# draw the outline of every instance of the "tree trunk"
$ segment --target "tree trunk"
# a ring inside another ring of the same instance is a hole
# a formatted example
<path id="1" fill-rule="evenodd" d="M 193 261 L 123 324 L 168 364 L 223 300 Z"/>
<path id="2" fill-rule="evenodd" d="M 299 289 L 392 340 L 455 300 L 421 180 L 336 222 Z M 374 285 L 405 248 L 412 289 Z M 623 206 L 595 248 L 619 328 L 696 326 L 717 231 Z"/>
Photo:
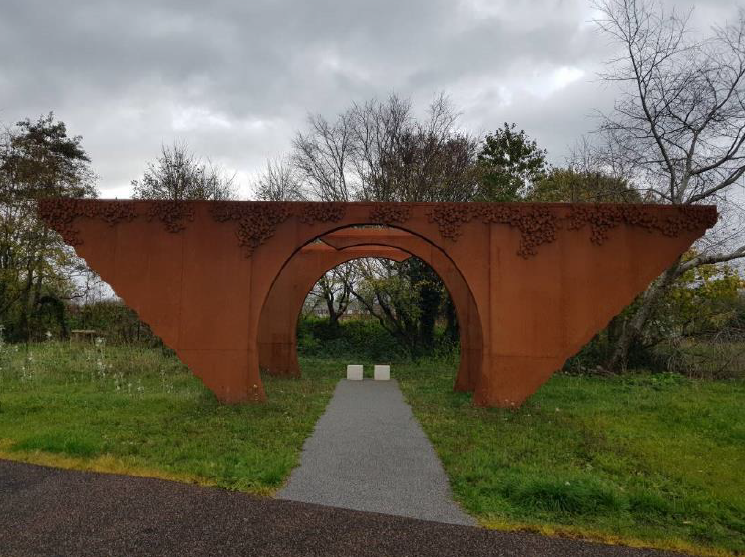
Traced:
<path id="1" fill-rule="evenodd" d="M 336 311 L 334 307 L 333 300 L 328 298 L 327 299 L 327 307 L 329 314 L 329 322 L 330 328 L 334 329 L 338 326 L 339 316 Z"/>
<path id="2" fill-rule="evenodd" d="M 409 264 L 406 268 L 411 284 L 417 288 L 419 317 L 412 321 L 412 331 L 420 348 L 425 351 L 431 350 L 434 344 L 435 324 L 440 309 L 442 293 L 438 287 L 440 280 L 438 275 L 426 264 L 421 260 L 412 258 Z M 402 316 L 409 313 L 403 308 Z"/>
<path id="3" fill-rule="evenodd" d="M 28 269 L 24 287 L 23 287 L 20 299 L 21 304 L 18 325 L 18 330 L 21 335 L 21 340 L 28 342 L 30 338 L 30 325 L 29 318 L 32 288 L 33 284 L 33 274 L 31 269 Z"/>
<path id="4" fill-rule="evenodd" d="M 607 341 L 609 346 L 614 347 L 621 334 L 625 325 L 625 317 L 619 314 L 611 319 L 606 329 L 607 333 Z"/>
<path id="5" fill-rule="evenodd" d="M 435 328 L 435 324 L 441 303 L 441 295 L 440 291 L 433 287 L 431 283 L 424 283 L 420 289 L 420 314 L 419 339 L 422 346 L 425 350 L 429 350 L 434 346 Z"/>
<path id="6" fill-rule="evenodd" d="M 324 299 L 326 304 L 329 317 L 329 324 L 332 329 L 338 327 L 338 314 L 337 314 L 334 294 L 331 285 L 329 285 L 325 276 L 319 280 L 319 282 Z"/>
<path id="7" fill-rule="evenodd" d="M 35 316 L 40 306 L 40 301 L 42 298 L 42 286 L 44 274 L 43 271 L 44 258 L 48 251 L 48 233 L 45 228 L 42 233 L 38 248 L 38 254 L 34 266 L 36 272 L 36 276 L 33 282 L 33 288 L 29 291 L 28 306 L 28 312 L 31 317 Z"/>
<path id="8" fill-rule="evenodd" d="M 626 369 L 629 351 L 634 341 L 638 339 L 645 325 L 652 314 L 655 304 L 669 287 L 678 275 L 679 258 L 674 264 L 662 273 L 658 279 L 649 286 L 642 295 L 639 306 L 635 313 L 625 321 L 612 349 L 610 357 L 607 362 L 606 366 L 609 370 L 618 372 Z"/>
<path id="9" fill-rule="evenodd" d="M 445 308 L 446 326 L 444 335 L 446 340 L 452 345 L 456 345 L 459 339 L 459 325 L 455 308 L 452 298 L 448 295 L 445 302 Z"/>

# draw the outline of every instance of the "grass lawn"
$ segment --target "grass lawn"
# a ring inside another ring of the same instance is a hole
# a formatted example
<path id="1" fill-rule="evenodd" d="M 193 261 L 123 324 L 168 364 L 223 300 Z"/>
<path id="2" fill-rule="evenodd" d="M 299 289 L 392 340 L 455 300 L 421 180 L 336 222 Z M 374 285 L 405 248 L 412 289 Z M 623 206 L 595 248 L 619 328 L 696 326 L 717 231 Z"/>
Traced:
<path id="1" fill-rule="evenodd" d="M 443 461 L 456 497 L 467 511 L 491 528 L 518 528 L 714 554 L 745 552 L 745 381 L 694 381 L 677 376 L 636 374 L 613 378 L 556 375 L 519 411 L 473 408 L 469 396 L 451 392 L 455 362 L 395 364 L 392 371 Z M 344 367 L 341 361 L 301 359 L 305 377 L 299 380 L 264 377 L 269 402 L 262 405 L 222 406 L 176 359 L 157 350 L 110 347 L 70 347 L 62 342 L 31 346 L 29 353 L 6 346 L 0 349 L 0 457 L 67 467 L 172 478 L 261 494 L 274 493 L 297 463 L 300 449 L 323 410 Z"/>
<path id="2" fill-rule="evenodd" d="M 28 353 L 5 346 L 0 361 L 0 457 L 81 469 L 170 478 L 267 495 L 277 490 L 297 463 L 302 445 L 323 412 L 337 380 L 323 364 L 312 367 L 301 381 L 264 377 L 269 403 L 260 405 L 223 406 L 174 356 L 165 356 L 161 350 L 113 347 L 71 347 L 64 342 L 32 345 Z"/>
<path id="3" fill-rule="evenodd" d="M 451 392 L 454 365 L 431 363 L 429 367 L 401 364 L 392 369 L 406 397 L 436 449 L 451 480 L 453 492 L 465 509 L 487 526 L 501 528 L 523 527 L 540 531 L 708 553 L 745 552 L 745 381 L 696 381 L 672 374 L 636 374 L 607 378 L 557 374 L 519 410 L 473 408 L 467 395 Z"/>

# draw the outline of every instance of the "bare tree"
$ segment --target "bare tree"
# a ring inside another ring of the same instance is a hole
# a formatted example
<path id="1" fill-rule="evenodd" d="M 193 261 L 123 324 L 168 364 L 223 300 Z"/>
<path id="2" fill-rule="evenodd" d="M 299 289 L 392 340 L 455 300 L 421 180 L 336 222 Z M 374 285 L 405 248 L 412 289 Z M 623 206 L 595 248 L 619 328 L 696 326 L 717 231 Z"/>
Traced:
<path id="1" fill-rule="evenodd" d="M 371 316 L 375 317 L 384 329 L 404 346 L 411 356 L 416 357 L 433 349 L 435 319 L 443 304 L 444 286 L 428 265 L 415 256 L 401 262 L 380 258 L 364 258 L 350 262 L 356 269 L 355 280 L 350 286 L 351 295 Z"/>
<path id="2" fill-rule="evenodd" d="M 313 315 L 317 314 L 319 306 L 321 305 L 322 301 L 315 293 L 314 291 L 311 291 L 304 301 L 303 306 L 301 312 L 302 318 L 306 318 Z"/>
<path id="3" fill-rule="evenodd" d="M 401 272 L 402 263 L 378 258 L 364 258 L 353 262 L 357 270 L 358 280 L 350 289 L 352 295 L 367 312 L 378 320 L 380 324 L 390 335 L 399 340 L 412 356 L 417 355 L 419 313 L 417 291 L 412 286 L 406 274 Z"/>
<path id="4" fill-rule="evenodd" d="M 341 114 L 335 123 L 330 123 L 321 115 L 309 116 L 308 121 L 311 129 L 305 134 L 299 132 L 293 142 L 293 154 L 292 161 L 298 172 L 302 182 L 313 194 L 318 199 L 326 201 L 350 201 L 351 193 L 347 182 L 349 158 L 351 149 L 351 132 L 348 114 Z"/>
<path id="5" fill-rule="evenodd" d="M 191 200 L 203 199 L 210 200 L 223 200 L 232 199 L 236 196 L 234 176 L 226 176 L 223 170 L 209 161 L 204 162 L 189 151 L 185 143 L 176 143 L 171 146 L 161 146 L 161 153 L 155 162 L 149 162 L 141 180 L 132 180 L 133 197 L 138 199 Z"/>
<path id="6" fill-rule="evenodd" d="M 392 95 L 385 101 L 371 100 L 361 104 L 354 104 L 332 123 L 320 115 L 309 116 L 309 131 L 297 135 L 293 143 L 292 163 L 297 169 L 299 178 L 316 199 L 331 201 L 369 200 L 382 201 L 454 201 L 472 199 L 478 181 L 474 169 L 478 146 L 477 139 L 456 129 L 458 115 L 444 95 L 436 96 L 422 120 L 415 119 L 410 101 Z"/>
<path id="7" fill-rule="evenodd" d="M 353 285 L 355 281 L 354 277 L 355 266 L 351 263 L 344 263 L 327 272 L 316 284 L 309 294 L 309 298 L 315 298 L 324 302 L 329 316 L 329 322 L 332 327 L 337 326 L 340 318 L 345 314 L 349 306 Z"/>
<path id="8" fill-rule="evenodd" d="M 287 158 L 280 158 L 272 160 L 268 160 L 263 173 L 259 175 L 254 185 L 254 189 L 257 199 L 264 201 L 300 201 L 305 199 L 305 194 L 300 183 L 296 170 Z"/>
<path id="9" fill-rule="evenodd" d="M 308 130 L 295 136 L 291 160 L 301 184 L 309 193 L 309 197 L 326 201 L 466 201 L 474 199 L 479 186 L 477 160 L 479 140 L 457 129 L 458 114 L 445 95 L 436 96 L 421 116 L 417 118 L 410 101 L 393 94 L 383 101 L 373 99 L 361 104 L 354 104 L 332 121 L 320 115 L 310 116 Z M 407 336 L 406 345 L 432 344 L 435 320 L 441 307 L 441 296 L 448 296 L 437 275 L 428 267 L 416 270 L 411 266 L 393 266 L 385 281 L 368 278 L 362 282 L 376 287 L 363 297 L 351 293 L 399 338 Z M 403 299 L 398 294 L 405 285 L 412 285 L 422 291 L 417 297 L 421 304 L 416 313 L 402 314 L 403 303 L 398 303 L 398 316 L 390 300 Z M 351 276 L 358 284 L 371 266 L 358 264 L 350 267 L 354 271 Z M 396 283 L 398 271 L 417 274 L 402 278 L 402 282 Z M 417 327 L 416 320 L 433 326 Z M 421 332 L 418 342 L 412 331 Z M 330 306 L 334 302 L 328 297 L 325 302 Z M 390 308 L 390 315 L 382 315 Z"/>
<path id="10" fill-rule="evenodd" d="M 609 61 L 608 70 L 602 77 L 621 86 L 621 94 L 612 113 L 604 116 L 600 131 L 606 143 L 606 160 L 627 169 L 634 169 L 634 180 L 650 200 L 680 205 L 704 202 L 717 204 L 726 226 L 720 226 L 702 241 L 694 257 L 677 260 L 641 295 L 637 309 L 628 316 L 608 362 L 610 369 L 624 368 L 630 345 L 639 337 L 659 298 L 683 273 L 696 267 L 745 257 L 745 247 L 740 226 L 733 234 L 731 226 L 742 219 L 742 191 L 745 166 L 745 14 L 740 10 L 737 23 L 713 28 L 710 36 L 700 40 L 689 28 L 690 13 L 667 12 L 654 0 L 601 0 L 594 5 L 603 16 L 595 21 L 601 30 L 622 48 L 619 57 Z"/>

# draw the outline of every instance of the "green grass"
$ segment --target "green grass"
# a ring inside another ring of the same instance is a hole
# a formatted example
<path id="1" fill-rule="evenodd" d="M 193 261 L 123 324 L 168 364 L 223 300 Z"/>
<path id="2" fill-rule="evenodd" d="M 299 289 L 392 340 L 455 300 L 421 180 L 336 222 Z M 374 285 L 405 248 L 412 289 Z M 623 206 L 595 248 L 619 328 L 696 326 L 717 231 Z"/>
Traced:
<path id="1" fill-rule="evenodd" d="M 260 494 L 270 494 L 279 488 L 297 462 L 302 444 L 327 404 L 336 381 L 329 369 L 319 365 L 308 371 L 302 381 L 264 377 L 269 402 L 265 405 L 220 405 L 210 392 L 173 357 L 164 355 L 160 350 L 108 347 L 73 347 L 60 342 L 32 346 L 27 355 L 22 346 L 18 351 L 5 346 L 0 367 L 0 456 L 41 463 L 104 471 L 149 475 L 192 481 Z"/>
<path id="2" fill-rule="evenodd" d="M 450 478 L 454 494 L 466 510 L 490 528 L 521 529 L 714 554 L 745 552 L 745 380 L 703 381 L 670 374 L 631 374 L 621 377 L 555 376 L 519 410 L 473 408 L 468 395 L 451 392 L 456 362 L 427 362 L 416 364 L 394 364 L 392 371 L 435 447 Z M 47 343 L 32 346 L 27 355 L 23 348 L 0 347 L 0 457 L 74 468 L 171 478 L 267 495 L 279 488 L 298 461 L 300 450 L 325 406 L 347 362 L 302 358 L 302 380 L 263 377 L 269 402 L 261 405 L 220 406 L 208 390 L 173 357 L 156 350 Z"/>
<path id="3" fill-rule="evenodd" d="M 542 531 L 708 552 L 745 552 L 745 381 L 697 381 L 670 374 L 632 374 L 620 377 L 599 377 L 556 375 L 519 410 L 473 408 L 467 395 L 451 392 L 454 364 L 430 363 L 427 370 L 417 365 L 400 364 L 393 369 L 407 399 L 435 447 L 450 478 L 454 494 L 466 510 L 488 526 L 507 528 L 524 527 Z"/>

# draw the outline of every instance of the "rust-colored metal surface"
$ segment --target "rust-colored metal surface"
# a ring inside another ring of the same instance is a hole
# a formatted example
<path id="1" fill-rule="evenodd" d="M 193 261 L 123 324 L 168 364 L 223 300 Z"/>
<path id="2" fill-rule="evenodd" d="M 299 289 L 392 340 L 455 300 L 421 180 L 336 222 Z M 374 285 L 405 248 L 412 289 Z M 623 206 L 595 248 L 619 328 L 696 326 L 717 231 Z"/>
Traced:
<path id="1" fill-rule="evenodd" d="M 262 309 L 258 331 L 259 368 L 275 375 L 301 376 L 296 351 L 296 327 L 298 318 L 307 295 L 318 280 L 329 270 L 345 262 L 365 257 L 374 257 L 402 261 L 409 258 L 411 254 L 395 248 L 383 246 L 356 247 L 343 250 L 338 250 L 324 243 L 314 243 L 301 248 L 284 267 L 273 284 Z"/>
<path id="2" fill-rule="evenodd" d="M 317 250 L 315 258 L 316 267 L 294 262 L 306 250 L 318 244 L 313 244 L 301 249 L 283 269 L 273 285 L 262 311 L 259 332 L 260 368 L 274 373 L 300 375 L 296 351 L 296 322 L 305 294 L 325 271 L 342 261 L 365 256 L 368 252 L 359 250 L 363 247 L 377 249 L 382 245 L 396 247 L 427 262 L 439 274 L 453 299 L 460 327 L 461 358 L 454 388 L 459 391 L 473 391 L 480 373 L 482 356 L 481 330 L 475 302 L 463 278 L 446 254 L 419 236 L 394 228 L 345 228 L 320 237 L 324 243 L 345 251 L 355 249 L 359 255 L 348 257 L 334 255 L 334 250 Z M 283 312 L 289 307 L 286 301 L 292 299 L 288 323 L 273 324 L 270 316 L 278 314 L 275 308 L 281 307 Z M 292 288 L 295 294 L 284 294 Z M 328 259 L 328 266 L 321 262 Z"/>
<path id="3" fill-rule="evenodd" d="M 429 263 L 442 278 L 454 302 L 460 327 L 461 359 L 454 387 L 458 391 L 472 391 L 480 372 L 481 358 L 481 339 L 475 303 L 463 278 L 450 260 L 440 250 L 418 236 L 393 228 L 347 228 L 322 236 L 323 243 L 310 244 L 298 251 L 284 267 L 272 286 L 263 308 L 260 320 L 258 342 L 260 369 L 273 374 L 299 376 L 300 371 L 297 359 L 296 331 L 297 319 L 308 292 L 325 272 L 343 262 L 363 257 L 381 257 L 401 261 L 414 254 Z M 394 246 L 401 249 L 386 248 L 380 246 Z"/>
<path id="4" fill-rule="evenodd" d="M 438 273 L 449 292 L 455 306 L 460 332 L 460 345 L 461 357 L 454 387 L 456 391 L 470 392 L 474 390 L 481 372 L 483 343 L 480 320 L 476 303 L 464 278 L 447 254 L 441 249 L 419 236 L 391 227 L 383 229 L 345 229 L 333 232 L 322 237 L 324 242 L 339 249 L 364 245 L 368 236 L 374 232 L 375 241 L 381 244 L 398 247 L 418 257 L 427 263 Z"/>
<path id="5" fill-rule="evenodd" d="M 295 252 L 315 239 L 346 227 L 365 224 L 387 225 L 417 235 L 450 260 L 473 297 L 481 340 L 481 365 L 474 387 L 474 403 L 481 405 L 514 406 L 522 403 L 614 316 L 717 221 L 716 208 L 708 206 L 675 207 L 671 206 L 594 204 L 511 204 L 210 202 L 128 201 L 52 199 L 39 203 L 39 216 L 84 258 L 223 402 L 262 401 L 265 397 L 260 376 L 257 338 L 262 307 L 278 274 Z"/>

